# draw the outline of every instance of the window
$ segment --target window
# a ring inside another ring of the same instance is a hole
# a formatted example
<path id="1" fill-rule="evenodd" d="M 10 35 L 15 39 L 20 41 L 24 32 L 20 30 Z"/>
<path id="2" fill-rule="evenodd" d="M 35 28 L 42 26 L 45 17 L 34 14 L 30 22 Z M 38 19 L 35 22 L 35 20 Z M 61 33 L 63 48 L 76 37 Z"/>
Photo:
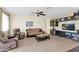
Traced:
<path id="1" fill-rule="evenodd" d="M 26 27 L 33 27 L 33 22 L 31 21 L 27 21 L 26 23 Z"/>
<path id="2" fill-rule="evenodd" d="M 3 13 L 2 14 L 2 31 L 5 32 L 9 30 L 9 16 L 7 14 Z"/>

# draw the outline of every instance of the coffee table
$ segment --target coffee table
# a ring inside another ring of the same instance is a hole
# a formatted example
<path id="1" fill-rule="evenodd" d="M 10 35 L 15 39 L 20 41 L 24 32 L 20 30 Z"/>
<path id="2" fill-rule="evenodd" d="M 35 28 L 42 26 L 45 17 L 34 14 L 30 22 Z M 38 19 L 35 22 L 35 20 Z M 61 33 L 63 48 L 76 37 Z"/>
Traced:
<path id="1" fill-rule="evenodd" d="M 37 41 L 42 41 L 43 40 L 50 39 L 50 35 L 48 34 L 44 34 L 40 35 L 36 35 L 36 37 L 35 37 Z"/>

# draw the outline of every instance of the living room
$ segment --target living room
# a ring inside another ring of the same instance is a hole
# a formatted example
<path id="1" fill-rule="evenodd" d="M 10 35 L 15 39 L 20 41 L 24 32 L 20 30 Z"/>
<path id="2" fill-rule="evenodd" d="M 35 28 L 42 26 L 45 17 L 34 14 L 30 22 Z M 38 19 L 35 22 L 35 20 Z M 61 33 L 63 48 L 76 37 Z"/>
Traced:
<path id="1" fill-rule="evenodd" d="M 79 16 L 78 13 L 79 8 L 75 7 L 59 7 L 61 8 L 55 7 L 2 7 L 4 8 L 0 8 L 0 31 L 2 31 L 9 37 L 8 39 L 11 39 L 12 38 L 16 40 L 16 42 L 12 41 L 14 42 L 9 43 L 9 45 L 7 45 L 6 42 L 8 41 L 2 39 L 1 37 L 0 41 L 4 43 L 0 43 L 3 44 L 5 44 L 5 45 L 6 46 L 2 47 L 3 45 L 1 47 L 1 51 L 16 52 L 65 52 L 70 51 L 75 48 L 79 46 L 78 37 L 79 39 L 77 32 L 79 28 L 78 26 L 79 22 L 78 17 Z M 18 35 L 15 34 L 16 31 L 19 31 L 23 33 Z M 65 27 L 67 26 L 71 26 L 72 28 L 69 27 L 68 29 L 64 28 Z M 10 20 L 6 21 L 4 17 L 5 17 Z M 74 18 L 73 18 L 69 16 L 73 16 L 75 14 Z M 67 17 L 66 21 L 65 22 L 65 17 Z M 16 30 L 14 32 L 14 29 L 18 29 Z M 23 37 L 21 40 L 20 37 Z M 55 21 L 54 22 L 54 23 L 51 22 Z M 9 16 L 4 16 L 7 15 Z M 73 36 L 70 35 L 72 34 Z M 77 50 L 79 51 L 78 48 Z M 8 38 L 4 38 L 6 39 Z M 10 49 L 11 48 L 13 49 Z"/>

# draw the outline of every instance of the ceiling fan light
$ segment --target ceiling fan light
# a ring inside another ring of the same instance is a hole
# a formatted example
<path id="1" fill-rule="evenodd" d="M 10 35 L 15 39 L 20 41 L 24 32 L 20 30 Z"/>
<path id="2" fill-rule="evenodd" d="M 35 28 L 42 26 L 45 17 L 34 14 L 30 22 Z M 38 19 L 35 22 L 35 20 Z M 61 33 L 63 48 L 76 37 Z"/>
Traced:
<path id="1" fill-rule="evenodd" d="M 39 15 L 40 14 L 36 15 L 39 16 Z"/>

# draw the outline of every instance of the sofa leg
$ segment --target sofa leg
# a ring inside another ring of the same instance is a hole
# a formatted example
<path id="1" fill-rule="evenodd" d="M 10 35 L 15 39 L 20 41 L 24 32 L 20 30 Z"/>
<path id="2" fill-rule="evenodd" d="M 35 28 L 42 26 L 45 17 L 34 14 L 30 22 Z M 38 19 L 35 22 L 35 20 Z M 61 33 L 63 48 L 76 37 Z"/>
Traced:
<path id="1" fill-rule="evenodd" d="M 40 40 L 37 40 L 38 43 Z"/>

